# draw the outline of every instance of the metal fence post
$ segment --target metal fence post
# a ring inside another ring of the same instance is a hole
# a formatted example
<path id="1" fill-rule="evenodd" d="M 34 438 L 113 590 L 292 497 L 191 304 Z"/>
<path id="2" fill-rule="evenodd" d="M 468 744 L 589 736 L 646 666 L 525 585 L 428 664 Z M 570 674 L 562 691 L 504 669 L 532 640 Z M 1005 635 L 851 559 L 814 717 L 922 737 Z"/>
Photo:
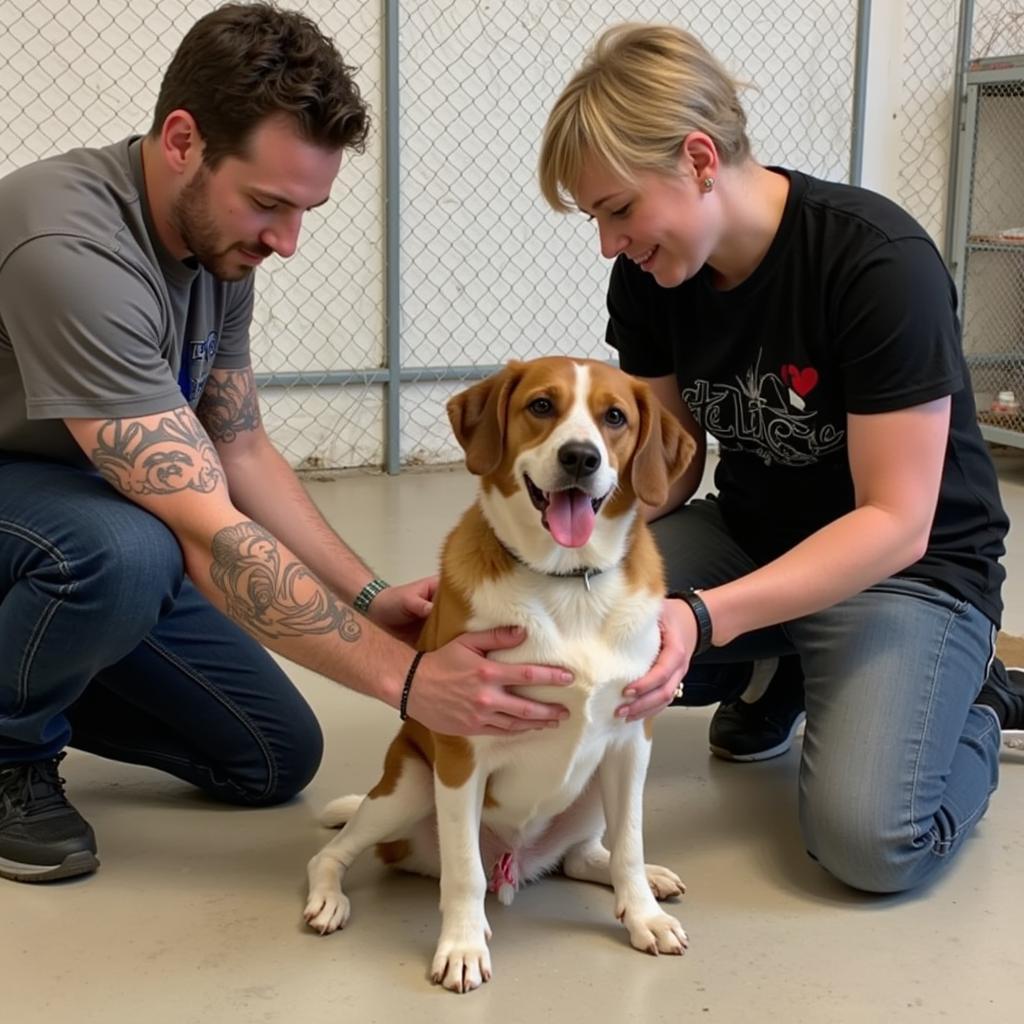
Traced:
<path id="1" fill-rule="evenodd" d="M 965 92 L 964 78 L 970 54 L 974 7 L 974 0 L 961 0 L 954 74 L 949 170 L 947 181 L 947 192 L 944 247 L 944 253 L 947 265 L 952 266 L 958 257 L 954 250 L 957 233 L 954 229 L 956 218 L 956 191 L 952 184 L 958 180 L 960 153 L 961 120 L 963 115 L 963 99 Z"/>
<path id="2" fill-rule="evenodd" d="M 384 120 L 385 250 L 384 254 L 385 276 L 385 349 L 388 375 L 384 394 L 386 469 L 390 475 L 399 474 L 401 466 L 401 330 L 400 143 L 399 0 L 384 0 L 383 23 L 384 39 Z"/>
<path id="3" fill-rule="evenodd" d="M 848 179 L 851 185 L 860 185 L 862 179 L 868 60 L 871 7 L 871 0 L 858 0 L 856 22 L 856 37 L 854 63 L 853 94 L 850 141 L 850 159 Z"/>

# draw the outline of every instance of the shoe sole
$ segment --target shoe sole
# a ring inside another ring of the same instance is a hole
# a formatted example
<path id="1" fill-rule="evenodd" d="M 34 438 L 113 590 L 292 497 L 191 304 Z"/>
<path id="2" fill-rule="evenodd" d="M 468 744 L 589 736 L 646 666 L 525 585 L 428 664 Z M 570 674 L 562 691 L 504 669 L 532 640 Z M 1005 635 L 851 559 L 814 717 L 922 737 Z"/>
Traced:
<path id="1" fill-rule="evenodd" d="M 719 746 L 710 745 L 711 752 L 718 758 L 730 761 L 747 763 L 765 761 L 783 755 L 790 749 L 796 733 L 806 718 L 806 714 L 802 711 L 795 719 L 786 738 L 774 747 L 763 750 L 745 754 L 737 754 Z"/>
<path id="2" fill-rule="evenodd" d="M 101 863 L 94 854 L 86 850 L 69 854 L 60 865 L 34 865 L 21 863 L 0 858 L 0 877 L 15 881 L 30 883 L 46 882 L 95 872 Z"/>

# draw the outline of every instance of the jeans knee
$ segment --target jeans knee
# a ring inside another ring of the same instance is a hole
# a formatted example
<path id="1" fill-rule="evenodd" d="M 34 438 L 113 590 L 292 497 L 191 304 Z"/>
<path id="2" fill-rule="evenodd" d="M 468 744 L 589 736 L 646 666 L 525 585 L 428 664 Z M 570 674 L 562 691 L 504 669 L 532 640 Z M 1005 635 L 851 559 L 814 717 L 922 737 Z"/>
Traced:
<path id="1" fill-rule="evenodd" d="M 906 891 L 916 886 L 929 871 L 922 858 L 935 859 L 935 850 L 914 843 L 909 830 L 889 830 L 871 825 L 878 817 L 859 813 L 855 808 L 831 806 L 823 810 L 807 806 L 806 801 L 801 808 L 801 826 L 806 850 L 813 859 L 838 880 L 853 888 L 867 893 L 890 894 Z"/>
<path id="2" fill-rule="evenodd" d="M 313 779 L 321 764 L 324 746 L 323 737 L 320 727 L 311 711 L 308 721 L 293 729 L 288 751 L 279 764 L 276 783 L 265 802 L 269 804 L 281 803 L 292 798 L 302 791 Z"/>
<path id="3" fill-rule="evenodd" d="M 321 763 L 324 746 L 322 731 L 311 709 L 305 705 L 280 723 L 280 730 L 275 736 L 261 759 L 261 770 L 250 773 L 243 771 L 232 780 L 232 785 L 227 789 L 218 788 L 218 795 L 230 802 L 251 806 L 272 806 L 290 800 L 303 790 L 314 777 Z"/>

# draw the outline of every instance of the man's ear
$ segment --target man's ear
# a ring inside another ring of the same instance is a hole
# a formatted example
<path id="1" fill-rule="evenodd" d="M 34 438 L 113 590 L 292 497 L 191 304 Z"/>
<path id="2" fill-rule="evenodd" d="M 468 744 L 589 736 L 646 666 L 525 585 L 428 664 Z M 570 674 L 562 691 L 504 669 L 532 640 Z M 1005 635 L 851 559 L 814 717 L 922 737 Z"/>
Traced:
<path id="1" fill-rule="evenodd" d="M 185 110 L 179 109 L 170 112 L 164 120 L 159 140 L 159 144 L 165 161 L 170 169 L 176 174 L 185 174 L 200 164 L 205 145 L 197 124 L 192 114 Z"/>
<path id="2" fill-rule="evenodd" d="M 647 385 L 640 381 L 634 381 L 635 395 L 640 415 L 640 433 L 632 464 L 631 481 L 634 492 L 645 504 L 657 508 L 667 500 L 669 486 L 685 472 L 697 449 L 695 441 L 683 428 L 676 417 L 667 412 Z"/>
<path id="3" fill-rule="evenodd" d="M 512 361 L 496 374 L 453 396 L 448 402 L 446 408 L 455 437 L 465 452 L 467 468 L 475 475 L 483 476 L 495 471 L 502 459 L 509 396 L 521 377 L 523 364 Z"/>

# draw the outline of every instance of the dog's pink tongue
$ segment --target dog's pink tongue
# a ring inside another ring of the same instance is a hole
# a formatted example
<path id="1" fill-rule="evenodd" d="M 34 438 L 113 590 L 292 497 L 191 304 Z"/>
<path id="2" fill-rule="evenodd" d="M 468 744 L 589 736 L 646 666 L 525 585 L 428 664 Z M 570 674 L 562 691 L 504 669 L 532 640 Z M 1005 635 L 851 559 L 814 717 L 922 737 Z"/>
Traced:
<path id="1" fill-rule="evenodd" d="M 572 487 L 572 489 L 549 493 L 549 504 L 546 510 L 546 519 L 550 532 L 558 544 L 565 547 L 576 548 L 585 545 L 590 538 L 595 524 L 596 516 L 589 496 L 580 490 Z"/>

